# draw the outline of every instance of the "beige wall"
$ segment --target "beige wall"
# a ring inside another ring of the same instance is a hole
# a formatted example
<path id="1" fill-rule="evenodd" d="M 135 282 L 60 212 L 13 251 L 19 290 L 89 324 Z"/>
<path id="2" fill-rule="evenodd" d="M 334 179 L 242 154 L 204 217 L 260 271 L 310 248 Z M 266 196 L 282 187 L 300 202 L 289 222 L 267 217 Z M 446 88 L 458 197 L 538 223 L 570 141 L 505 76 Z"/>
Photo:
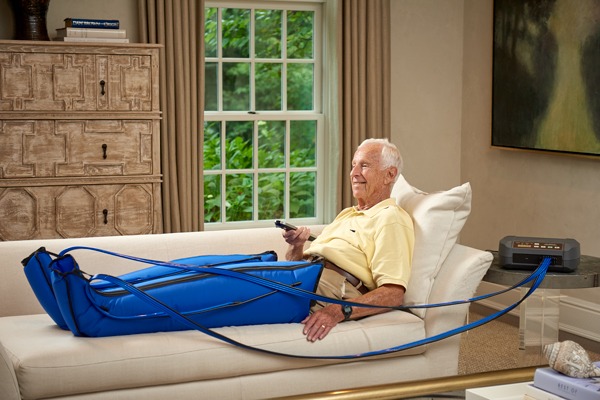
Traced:
<path id="1" fill-rule="evenodd" d="M 481 248 L 494 246 L 497 239 L 510 234 L 535 236 L 573 237 L 581 243 L 582 253 L 600 257 L 600 158 L 596 159 L 532 152 L 510 151 L 490 148 L 489 143 L 491 120 L 491 65 L 492 55 L 490 50 L 492 22 L 492 1 L 466 0 L 465 31 L 465 48 L 463 136 L 462 143 L 463 153 L 461 169 L 463 180 L 469 180 L 477 189 L 472 217 L 462 237 L 464 241 Z"/>
<path id="2" fill-rule="evenodd" d="M 56 35 L 55 29 L 64 27 L 64 19 L 69 17 L 101 19 L 118 19 L 120 22 L 120 27 L 127 30 L 127 35 L 132 43 L 138 42 L 139 38 L 138 29 L 138 0 L 51 0 L 50 3 L 47 18 L 47 27 L 49 36 L 52 40 Z M 0 0 L 0 39 L 14 39 L 14 24 L 12 16 L 12 10 L 10 6 L 10 0 Z"/>
<path id="3" fill-rule="evenodd" d="M 491 127 L 492 35 L 493 0 L 392 0 L 392 116 L 393 141 L 400 146 L 406 160 L 405 176 L 413 185 L 428 191 L 441 190 L 469 180 L 473 189 L 473 206 L 472 213 L 461 235 L 461 243 L 483 249 L 498 249 L 498 240 L 507 235 L 577 238 L 581 245 L 582 254 L 600 256 L 600 159 L 594 159 L 543 153 L 502 150 L 490 146 Z M 596 325 L 589 323 L 600 318 L 600 289 L 562 290 L 561 329 L 600 341 Z M 483 294 L 498 289 L 484 282 L 481 289 Z"/>
<path id="4" fill-rule="evenodd" d="M 392 57 L 393 65 L 392 102 L 393 118 L 392 122 L 393 140 L 403 149 L 406 162 L 405 175 L 411 183 L 426 190 L 439 190 L 466 181 L 471 181 L 474 194 L 472 214 L 460 238 L 463 243 L 484 249 L 496 249 L 500 238 L 510 234 L 534 236 L 572 237 L 580 241 L 583 254 L 600 256 L 600 159 L 594 159 L 543 153 L 502 150 L 490 146 L 491 118 L 492 26 L 493 0 L 392 0 Z"/>
<path id="5" fill-rule="evenodd" d="M 404 175 L 413 185 L 427 191 L 446 189 L 461 183 L 461 139 L 463 40 L 463 0 L 391 0 L 392 37 L 391 67 L 392 75 L 391 106 L 392 112 L 392 141 L 398 145 L 405 161 Z"/>

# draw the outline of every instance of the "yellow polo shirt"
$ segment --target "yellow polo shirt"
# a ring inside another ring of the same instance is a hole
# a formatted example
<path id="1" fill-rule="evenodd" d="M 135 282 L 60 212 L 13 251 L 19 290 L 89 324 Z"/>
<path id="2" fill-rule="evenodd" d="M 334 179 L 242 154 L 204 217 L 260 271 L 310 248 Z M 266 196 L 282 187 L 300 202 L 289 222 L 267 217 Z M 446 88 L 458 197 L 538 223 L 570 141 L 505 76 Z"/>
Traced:
<path id="1" fill-rule="evenodd" d="M 414 245 L 414 228 L 410 216 L 390 198 L 381 202 L 367 210 L 361 211 L 354 207 L 350 207 L 342 210 L 331 224 L 330 223 L 304 253 L 308 255 L 321 255 L 359 279 L 371 290 L 385 284 L 397 284 L 406 288 L 410 277 L 412 256 Z"/>

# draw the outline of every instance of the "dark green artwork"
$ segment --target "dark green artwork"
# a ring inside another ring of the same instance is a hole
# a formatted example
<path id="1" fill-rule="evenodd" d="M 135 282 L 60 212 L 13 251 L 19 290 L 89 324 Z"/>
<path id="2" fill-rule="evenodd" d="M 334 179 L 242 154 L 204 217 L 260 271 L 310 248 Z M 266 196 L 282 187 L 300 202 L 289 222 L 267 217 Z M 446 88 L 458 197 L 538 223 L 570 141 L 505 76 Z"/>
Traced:
<path id="1" fill-rule="evenodd" d="M 492 121 L 492 145 L 506 147 L 564 152 L 576 154 L 600 155 L 600 0 L 496 0 L 494 6 L 493 116 Z"/>

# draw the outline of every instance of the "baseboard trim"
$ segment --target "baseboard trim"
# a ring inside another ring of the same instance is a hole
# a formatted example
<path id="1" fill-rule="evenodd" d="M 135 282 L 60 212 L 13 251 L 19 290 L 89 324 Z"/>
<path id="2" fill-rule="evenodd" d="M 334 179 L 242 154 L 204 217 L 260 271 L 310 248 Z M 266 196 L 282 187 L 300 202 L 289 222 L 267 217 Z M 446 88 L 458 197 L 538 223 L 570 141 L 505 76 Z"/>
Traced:
<path id="1" fill-rule="evenodd" d="M 559 328 L 566 332 L 598 342 L 600 342 L 600 306 L 596 304 L 584 300 L 569 296 L 561 297 Z"/>
<path id="2" fill-rule="evenodd" d="M 596 342 L 600 342 L 600 304 L 597 304 L 570 296 L 561 296 L 560 310 L 559 329 L 562 331 L 591 340 Z M 479 304 L 494 310 L 501 310 L 518 301 L 521 297 L 520 291 L 516 290 L 488 299 L 480 301 Z M 482 282 L 479 287 L 477 292 L 477 296 L 498 291 L 504 289 L 504 286 L 486 282 Z M 518 307 L 508 313 L 513 316 L 519 318 L 519 310 Z"/>

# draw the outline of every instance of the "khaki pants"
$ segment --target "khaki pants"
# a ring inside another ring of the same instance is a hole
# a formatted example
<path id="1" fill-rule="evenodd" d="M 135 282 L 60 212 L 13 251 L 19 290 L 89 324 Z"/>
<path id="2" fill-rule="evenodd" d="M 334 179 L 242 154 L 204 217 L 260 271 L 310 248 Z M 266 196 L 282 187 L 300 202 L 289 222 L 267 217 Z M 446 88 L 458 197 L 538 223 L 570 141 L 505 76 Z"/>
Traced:
<path id="1" fill-rule="evenodd" d="M 343 276 L 332 270 L 324 268 L 317 288 L 316 293 L 320 295 L 341 300 L 352 299 L 362 295 L 355 287 L 346 280 Z M 311 312 L 314 312 L 326 306 L 328 303 L 317 301 L 311 308 Z"/>

